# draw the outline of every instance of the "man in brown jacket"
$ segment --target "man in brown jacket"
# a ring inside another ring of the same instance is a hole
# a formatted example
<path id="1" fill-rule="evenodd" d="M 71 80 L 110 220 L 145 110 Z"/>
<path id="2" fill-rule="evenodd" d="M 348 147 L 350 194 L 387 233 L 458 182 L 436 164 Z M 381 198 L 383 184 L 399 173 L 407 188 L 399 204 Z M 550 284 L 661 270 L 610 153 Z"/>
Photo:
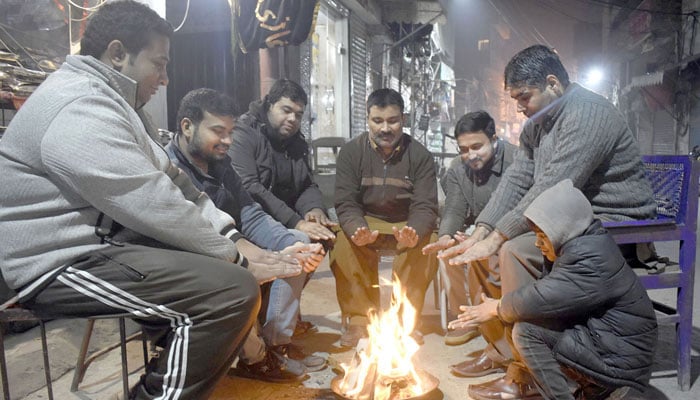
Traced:
<path id="1" fill-rule="evenodd" d="M 331 268 L 335 276 L 337 296 L 343 318 L 349 318 L 349 325 L 341 337 L 341 346 L 354 347 L 360 338 L 367 335 L 367 311 L 379 307 L 378 271 L 379 250 L 396 250 L 392 269 L 405 289 L 407 297 L 420 316 L 426 289 L 437 271 L 437 263 L 434 256 L 423 255 L 421 250 L 429 242 L 437 217 L 437 183 L 433 157 L 425 147 L 403 132 L 403 114 L 404 104 L 400 94 L 393 89 L 378 89 L 370 95 L 367 102 L 369 132 L 355 138 L 342 147 L 337 159 L 335 205 L 341 230 L 331 255 Z"/>

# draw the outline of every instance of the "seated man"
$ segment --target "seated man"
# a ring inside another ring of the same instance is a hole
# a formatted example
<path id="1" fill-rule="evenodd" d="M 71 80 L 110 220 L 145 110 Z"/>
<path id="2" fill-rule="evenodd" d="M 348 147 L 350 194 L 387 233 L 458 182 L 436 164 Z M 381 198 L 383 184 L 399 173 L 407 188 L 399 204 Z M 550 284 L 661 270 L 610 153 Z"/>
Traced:
<path id="1" fill-rule="evenodd" d="M 379 307 L 378 270 L 379 257 L 377 250 L 384 249 L 397 250 L 392 269 L 405 289 L 407 296 L 420 317 L 426 289 L 436 273 L 436 258 L 422 254 L 422 248 L 429 242 L 437 217 L 437 182 L 433 157 L 425 147 L 403 132 L 403 99 L 399 93 L 391 89 L 379 89 L 370 94 L 367 101 L 369 131 L 353 139 L 342 147 L 337 158 L 335 204 L 341 230 L 331 253 L 331 268 L 336 280 L 336 293 L 343 317 L 349 319 L 349 325 L 341 338 L 340 345 L 353 348 L 361 337 L 366 336 L 367 314 L 370 309 Z"/>
<path id="2" fill-rule="evenodd" d="M 288 228 L 300 230 L 306 234 L 314 241 L 332 241 L 336 236 L 328 229 L 336 225 L 327 216 L 323 206 L 322 195 L 318 187 L 313 181 L 308 159 L 309 148 L 300 130 L 302 117 L 307 103 L 307 96 L 303 89 L 296 83 L 287 79 L 280 79 L 272 87 L 263 100 L 252 102 L 249 107 L 249 111 L 241 116 L 234 129 L 233 142 L 228 152 L 233 167 L 242 179 L 243 184 L 255 201 L 261 204 L 265 211 Z"/>
<path id="3" fill-rule="evenodd" d="M 205 194 L 196 189 L 188 177 L 173 166 L 157 140 L 156 131 L 143 107 L 159 87 L 169 83 L 166 70 L 172 26 L 147 6 L 133 0 L 104 2 L 89 18 L 81 42 L 80 55 L 68 55 L 64 64 L 41 84 L 13 118 L 0 143 L 0 269 L 8 287 L 18 292 L 18 303 L 43 317 L 133 317 L 165 351 L 151 360 L 141 380 L 132 388 L 130 399 L 207 399 L 231 364 L 252 325 L 260 305 L 258 282 L 300 274 L 302 268 L 294 258 L 270 252 L 246 259 L 231 238 L 238 234 L 229 215 L 218 210 Z"/>
<path id="4" fill-rule="evenodd" d="M 546 190 L 529 205 L 524 214 L 536 236 L 535 243 L 545 258 L 543 277 L 503 296 L 500 301 L 485 297 L 481 305 L 463 308 L 464 312 L 451 326 L 475 326 L 488 320 L 498 318 L 508 324 L 513 324 L 514 355 L 527 369 L 534 379 L 534 386 L 545 399 L 606 399 L 617 387 L 628 386 L 642 390 L 649 381 L 657 334 L 657 325 L 652 303 L 634 271 L 629 267 L 615 242 L 594 216 L 592 208 L 586 197 L 567 179 Z M 494 393 L 487 384 L 469 386 L 469 397 L 476 399 L 515 398 L 516 393 Z M 519 394 L 535 394 L 532 386 L 522 385 Z M 571 393 L 570 380 L 575 382 L 575 393 Z"/>
<path id="5" fill-rule="evenodd" d="M 453 132 L 461 155 L 453 160 L 441 184 L 446 196 L 444 209 L 440 223 L 437 241 L 424 247 L 423 253 L 428 254 L 445 249 L 455 244 L 455 240 L 463 240 L 460 236 L 465 227 L 473 225 L 476 217 L 484 207 L 500 181 L 502 174 L 511 163 L 516 147 L 496 136 L 494 119 L 486 112 L 482 110 L 465 114 L 459 119 Z M 490 269 L 487 265 L 477 269 L 447 266 L 443 260 L 439 260 L 439 271 L 442 283 L 448 294 L 448 300 L 451 316 L 459 314 L 458 306 L 468 304 L 477 305 L 481 300 L 482 289 L 477 278 L 468 278 L 468 274 L 473 274 L 483 270 L 496 269 L 497 260 L 493 256 Z M 444 342 L 449 345 L 460 345 L 479 334 L 477 329 L 448 330 Z M 458 365 L 450 367 L 455 374 L 470 376 L 470 371 L 462 371 Z M 486 293 L 491 297 L 500 297 L 500 293 Z M 478 260 L 474 262 L 488 264 L 489 260 Z M 500 288 L 500 283 L 496 282 L 496 288 Z"/>
<path id="6" fill-rule="evenodd" d="M 275 251 L 281 250 L 300 242 L 308 242 L 308 237 L 299 231 L 288 230 L 263 211 L 259 204 L 253 201 L 242 185 L 239 177 L 231 166 L 227 151 L 231 143 L 231 133 L 234 127 L 235 107 L 233 99 L 226 94 L 210 89 L 198 89 L 190 92 L 182 99 L 177 116 L 178 131 L 173 139 L 166 147 L 168 154 L 175 164 L 187 173 L 198 188 L 208 194 L 216 206 L 233 217 L 243 236 L 236 242 L 239 247 L 256 251 L 258 246 Z M 290 342 L 297 319 L 301 294 L 308 273 L 313 272 L 324 256 L 321 245 L 316 245 L 317 255 L 304 261 L 304 272 L 297 276 L 273 281 L 270 288 L 268 305 L 262 328 L 263 337 L 277 357 L 271 360 L 273 368 L 269 368 L 271 355 L 266 357 L 265 344 L 251 334 L 241 350 L 239 370 L 256 379 L 279 381 L 287 379 L 293 380 L 305 376 L 305 370 L 314 371 L 325 368 L 325 360 L 320 357 L 303 355 L 302 351 Z M 306 368 L 298 368 L 294 362 L 286 362 L 284 355 L 301 360 Z"/>

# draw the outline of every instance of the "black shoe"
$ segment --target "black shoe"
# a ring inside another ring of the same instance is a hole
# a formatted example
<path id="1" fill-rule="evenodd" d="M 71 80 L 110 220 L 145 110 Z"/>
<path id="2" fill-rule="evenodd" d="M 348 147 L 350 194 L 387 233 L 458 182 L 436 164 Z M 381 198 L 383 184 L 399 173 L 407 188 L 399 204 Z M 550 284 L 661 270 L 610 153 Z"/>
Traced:
<path id="1" fill-rule="evenodd" d="M 307 355 L 301 347 L 290 343 L 291 344 L 277 346 L 273 347 L 273 351 L 283 355 L 290 359 L 300 362 L 305 366 L 307 372 L 314 372 L 322 370 L 326 367 L 326 360 L 322 357 L 314 355 Z"/>
<path id="2" fill-rule="evenodd" d="M 283 356 L 274 351 L 268 349 L 262 361 L 252 364 L 246 364 L 240 361 L 234 371 L 236 375 L 252 379 L 279 383 L 298 382 L 307 378 L 306 369 L 301 363 Z"/>

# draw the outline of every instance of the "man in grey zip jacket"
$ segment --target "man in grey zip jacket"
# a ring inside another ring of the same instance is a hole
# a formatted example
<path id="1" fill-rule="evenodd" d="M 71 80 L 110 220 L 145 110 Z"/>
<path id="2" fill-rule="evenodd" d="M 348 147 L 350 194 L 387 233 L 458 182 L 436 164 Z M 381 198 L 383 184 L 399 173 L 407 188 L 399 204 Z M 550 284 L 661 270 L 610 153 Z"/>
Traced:
<path id="1" fill-rule="evenodd" d="M 131 0 L 108 2 L 91 16 L 81 41 L 81 56 L 72 56 L 36 90 L 14 117 L 0 144 L 0 215 L 0 267 L 9 287 L 19 292 L 19 303 L 44 317 L 65 316 L 78 317 L 111 316 L 134 317 L 149 330 L 160 334 L 152 339 L 164 349 L 161 357 L 152 360 L 140 382 L 132 390 L 131 399 L 206 399 L 213 390 L 217 380 L 227 371 L 259 308 L 258 282 L 300 273 L 300 265 L 284 255 L 262 254 L 246 261 L 230 238 L 238 235 L 229 216 L 217 210 L 207 196 L 196 189 L 187 176 L 171 166 L 168 156 L 156 141 L 157 133 L 141 108 L 168 78 L 166 71 L 172 27 L 147 6 Z M 251 272 L 241 268 L 248 263 Z"/>

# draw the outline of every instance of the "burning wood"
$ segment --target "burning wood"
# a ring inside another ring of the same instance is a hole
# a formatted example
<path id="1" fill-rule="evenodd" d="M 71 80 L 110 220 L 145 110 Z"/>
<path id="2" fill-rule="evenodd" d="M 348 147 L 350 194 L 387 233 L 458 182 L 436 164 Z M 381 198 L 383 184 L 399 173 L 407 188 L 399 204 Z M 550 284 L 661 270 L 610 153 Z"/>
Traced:
<path id="1" fill-rule="evenodd" d="M 422 395 L 437 387 L 436 378 L 428 377 L 428 385 L 424 381 L 427 374 L 417 372 L 411 359 L 420 347 L 411 336 L 415 325 L 416 313 L 415 309 L 407 299 L 398 279 L 394 278 L 392 285 L 392 300 L 389 308 L 380 313 L 372 311 L 368 314 L 370 322 L 368 329 L 369 337 L 359 342 L 352 360 L 349 364 L 340 364 L 345 373 L 334 390 L 343 397 L 356 400 L 392 400 L 413 398 Z"/>

